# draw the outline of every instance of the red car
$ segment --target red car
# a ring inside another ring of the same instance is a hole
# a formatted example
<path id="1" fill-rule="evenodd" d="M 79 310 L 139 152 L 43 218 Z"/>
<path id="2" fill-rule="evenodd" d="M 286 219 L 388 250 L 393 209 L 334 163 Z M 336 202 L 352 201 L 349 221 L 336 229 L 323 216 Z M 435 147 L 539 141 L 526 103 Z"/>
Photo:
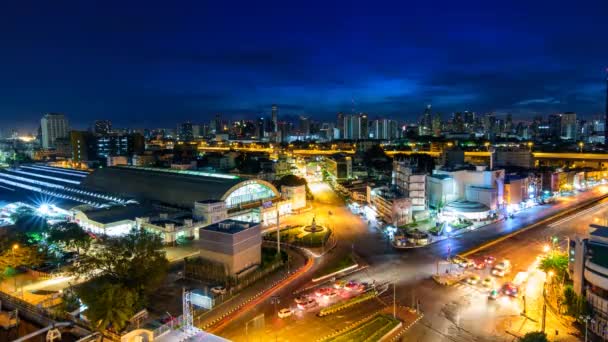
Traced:
<path id="1" fill-rule="evenodd" d="M 482 260 L 479 260 L 475 262 L 475 264 L 474 268 L 480 270 L 485 269 L 486 265 L 486 262 Z"/>
<path id="2" fill-rule="evenodd" d="M 333 291 L 332 290 L 331 288 L 322 287 L 324 288 L 320 288 L 315 291 L 315 295 L 319 297 L 324 296 Z"/>
<path id="3" fill-rule="evenodd" d="M 486 264 L 490 264 L 491 265 L 495 263 L 496 259 L 495 257 L 491 256 L 485 256 L 484 261 Z"/>
<path id="4" fill-rule="evenodd" d="M 502 293 L 509 296 L 516 297 L 518 294 L 518 287 L 515 285 L 511 283 L 505 283 L 502 288 Z"/>

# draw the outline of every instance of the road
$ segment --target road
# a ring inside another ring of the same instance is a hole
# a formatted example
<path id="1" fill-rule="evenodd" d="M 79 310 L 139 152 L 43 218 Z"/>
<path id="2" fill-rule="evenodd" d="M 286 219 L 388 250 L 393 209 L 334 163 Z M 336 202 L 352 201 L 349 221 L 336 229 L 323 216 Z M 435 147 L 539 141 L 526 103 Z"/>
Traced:
<path id="1" fill-rule="evenodd" d="M 331 226 L 339 242 L 337 249 L 315 261 L 317 266 L 351 250 L 369 265 L 367 269 L 354 275 L 358 281 L 397 282 L 398 303 L 402 305 L 410 305 L 419 299 L 425 318 L 405 335 L 403 341 L 443 341 L 448 340 L 461 341 L 512 340 L 500 330 L 496 316 L 479 309 L 467 311 L 461 308 L 470 307 L 473 296 L 462 292 L 467 289 L 441 287 L 429 279 L 436 271 L 437 261 L 446 258 L 449 246 L 452 254 L 461 253 L 482 243 L 513 232 L 538 221 L 543 218 L 552 216 L 569 207 L 598 197 L 608 192 L 608 187 L 599 187 L 572 197 L 560 199 L 556 204 L 533 207 L 511 219 L 486 226 L 476 231 L 445 240 L 424 248 L 408 250 L 394 250 L 375 228 L 370 227 L 358 216 L 351 213 L 337 196 L 323 184 L 317 184 L 312 188 L 315 199 L 313 211 L 289 219 L 295 224 L 309 224 L 314 214 L 318 223 Z M 320 338 L 313 326 L 324 324 L 312 320 L 310 324 L 294 322 L 292 326 L 284 322 L 278 324 L 274 311 L 274 305 L 266 301 L 228 324 L 219 334 L 236 341 L 246 341 L 245 327 L 256 315 L 265 314 L 267 327 L 272 326 L 260 338 L 281 341 L 308 341 L 313 336 Z M 533 246 L 540 249 L 547 233 L 544 228 L 538 228 L 493 246 L 490 252 L 500 257 L 501 253 L 512 254 L 513 245 L 522 245 L 521 251 L 527 251 Z M 291 305 L 293 300 L 292 292 L 306 284 L 312 275 L 308 274 L 277 293 L 281 302 L 279 308 Z M 578 231 L 564 221 L 564 226 L 555 227 L 551 234 L 573 234 Z M 514 260 L 515 265 L 526 264 L 527 260 Z M 572 220 L 584 220 L 584 214 Z M 540 234 L 531 239 L 527 234 Z M 494 310 L 499 315 L 508 311 Z M 293 326 L 302 326 L 295 330 Z M 481 325 L 484 318 L 487 322 Z"/>

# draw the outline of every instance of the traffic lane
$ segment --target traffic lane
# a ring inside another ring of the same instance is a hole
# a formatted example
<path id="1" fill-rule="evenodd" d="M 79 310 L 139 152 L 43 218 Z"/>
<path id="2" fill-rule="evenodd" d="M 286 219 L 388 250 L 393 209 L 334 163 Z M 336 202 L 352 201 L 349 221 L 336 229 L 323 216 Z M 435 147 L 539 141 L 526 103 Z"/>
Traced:
<path id="1" fill-rule="evenodd" d="M 605 195 L 607 191 L 605 187 L 597 187 L 596 189 L 581 193 L 577 196 L 561 200 L 557 203 L 552 205 L 535 206 L 514 216 L 514 218 L 503 220 L 480 228 L 473 232 L 468 232 L 461 235 L 444 240 L 429 247 L 430 252 L 439 256 L 447 257 L 449 248 L 452 255 L 460 253 L 473 248 L 483 243 L 505 235 L 532 224 L 540 220 L 554 215 L 565 209 Z"/>
<path id="2" fill-rule="evenodd" d="M 331 315 L 323 317 L 315 316 L 321 308 L 329 305 L 329 303 L 306 310 L 297 309 L 294 300 L 282 302 L 278 304 L 275 312 L 274 305 L 264 305 L 251 311 L 249 321 L 260 314 L 264 314 L 266 328 L 264 333 L 258 333 L 264 340 L 275 339 L 279 341 L 285 341 L 289 340 L 294 341 L 298 340 L 303 341 L 316 340 L 322 337 L 342 329 L 355 322 L 385 307 L 384 303 L 374 299 L 361 303 Z M 236 322 L 226 327 L 225 331 L 220 335 L 231 340 L 236 341 L 246 340 L 246 333 L 245 324 L 247 324 L 247 320 L 244 322 Z M 294 313 L 291 317 L 283 318 L 279 318 L 276 312 L 285 307 L 294 308 Z M 323 299 L 319 299 L 320 303 L 324 303 Z M 266 304 L 272 304 L 268 300 Z"/>

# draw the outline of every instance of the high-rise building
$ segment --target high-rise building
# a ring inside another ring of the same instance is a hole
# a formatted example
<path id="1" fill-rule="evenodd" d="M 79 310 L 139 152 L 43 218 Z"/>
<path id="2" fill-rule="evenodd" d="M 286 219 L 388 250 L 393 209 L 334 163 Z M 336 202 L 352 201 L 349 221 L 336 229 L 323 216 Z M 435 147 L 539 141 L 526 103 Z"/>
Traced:
<path id="1" fill-rule="evenodd" d="M 577 118 L 576 113 L 568 112 L 561 115 L 561 135 L 563 139 L 572 140 L 577 139 Z"/>
<path id="2" fill-rule="evenodd" d="M 45 149 L 55 148 L 55 143 L 56 139 L 61 138 L 68 138 L 69 126 L 68 121 L 63 114 L 55 113 L 47 113 L 42 117 L 41 122 L 42 143 L 42 147 Z"/>
<path id="3" fill-rule="evenodd" d="M 300 116 L 299 121 L 299 131 L 301 135 L 306 136 L 310 135 L 311 131 L 311 123 L 309 118 L 308 117 Z"/>
<path id="4" fill-rule="evenodd" d="M 70 134 L 71 158 L 74 163 L 78 163 L 96 160 L 97 158 L 97 144 L 96 137 L 94 134 L 87 131 L 71 131 Z"/>
<path id="5" fill-rule="evenodd" d="M 188 122 L 186 122 L 179 125 L 178 130 L 178 139 L 182 141 L 192 141 L 194 137 L 193 127 L 192 123 Z"/>
<path id="6" fill-rule="evenodd" d="M 107 134 L 111 132 L 112 130 L 112 125 L 110 120 L 96 120 L 94 123 L 94 132 L 97 134 Z"/>
<path id="7" fill-rule="evenodd" d="M 274 104 L 273 103 L 271 112 L 272 126 L 272 132 L 277 133 L 278 131 L 278 108 L 276 104 Z"/>
<path id="8" fill-rule="evenodd" d="M 429 103 L 426 108 L 419 126 L 420 132 L 418 133 L 422 136 L 427 136 L 431 135 L 433 131 L 432 128 L 433 121 L 432 119 L 431 106 Z"/>
<path id="9" fill-rule="evenodd" d="M 348 115 L 344 116 L 344 139 L 358 140 L 362 139 L 366 139 L 369 137 L 368 122 L 368 118 L 367 114 L 360 114 L 358 115 Z"/>
<path id="10" fill-rule="evenodd" d="M 606 70 L 607 74 L 606 79 L 606 98 L 605 109 L 604 128 L 604 144 L 608 144 L 608 126 L 607 128 L 608 122 L 608 67 Z"/>
<path id="11" fill-rule="evenodd" d="M 344 118 L 344 114 L 342 113 L 338 113 L 337 116 L 337 122 L 336 126 L 339 132 L 339 134 L 338 139 L 342 139 L 345 137 L 344 134 L 344 127 L 345 129 L 344 122 L 345 124 Z"/>
<path id="12" fill-rule="evenodd" d="M 396 120 L 384 119 L 377 119 L 372 121 L 371 126 L 370 136 L 372 139 L 385 140 L 392 140 L 397 138 L 398 130 L 398 126 Z"/>
<path id="13" fill-rule="evenodd" d="M 441 116 L 439 113 L 436 113 L 432 121 L 432 128 L 433 136 L 437 137 L 441 136 L 442 125 L 442 121 Z"/>

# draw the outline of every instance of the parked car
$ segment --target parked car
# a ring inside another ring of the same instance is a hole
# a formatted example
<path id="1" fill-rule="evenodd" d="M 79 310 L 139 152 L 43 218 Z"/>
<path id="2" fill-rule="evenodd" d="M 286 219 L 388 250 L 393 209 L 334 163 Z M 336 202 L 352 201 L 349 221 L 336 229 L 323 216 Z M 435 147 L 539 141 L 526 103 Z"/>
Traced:
<path id="1" fill-rule="evenodd" d="M 212 288 L 211 287 L 211 292 L 217 295 L 223 295 L 227 293 L 227 289 L 225 287 L 221 286 L 216 286 Z"/>
<path id="2" fill-rule="evenodd" d="M 278 317 L 281 318 L 285 318 L 290 317 L 293 313 L 293 311 L 289 308 L 284 308 L 278 311 Z"/>

